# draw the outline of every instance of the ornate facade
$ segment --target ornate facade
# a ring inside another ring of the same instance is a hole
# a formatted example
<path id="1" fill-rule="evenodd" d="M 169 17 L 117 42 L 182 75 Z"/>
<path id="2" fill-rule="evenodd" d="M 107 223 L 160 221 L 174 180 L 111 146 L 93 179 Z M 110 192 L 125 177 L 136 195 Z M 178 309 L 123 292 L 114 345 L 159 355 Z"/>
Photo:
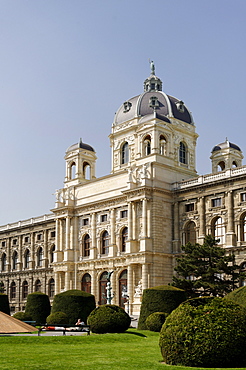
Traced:
<path id="1" fill-rule="evenodd" d="M 220 239 L 221 246 L 234 251 L 239 262 L 244 269 L 246 254 L 246 167 L 242 166 L 243 155 L 239 147 L 227 141 L 213 148 L 211 157 L 212 165 L 212 174 L 200 176 L 196 172 L 196 145 L 197 135 L 192 115 L 183 102 L 162 92 L 162 82 L 157 76 L 152 62 L 150 76 L 145 80 L 143 93 L 124 102 L 116 112 L 110 137 L 112 152 L 112 174 L 96 179 L 96 152 L 91 146 L 80 141 L 68 148 L 65 155 L 66 173 L 63 188 L 56 191 L 56 202 L 52 214 L 0 227 L 0 277 L 9 296 L 12 312 L 22 310 L 25 305 L 27 294 L 39 290 L 48 294 L 52 300 L 54 294 L 70 289 L 82 289 L 95 295 L 98 304 L 106 304 L 106 291 L 107 276 L 110 271 L 113 295 L 113 303 L 124 306 L 127 292 L 130 314 L 139 314 L 142 289 L 171 282 L 176 255 L 180 252 L 180 246 L 188 241 L 202 243 L 205 235 L 211 233 Z"/>

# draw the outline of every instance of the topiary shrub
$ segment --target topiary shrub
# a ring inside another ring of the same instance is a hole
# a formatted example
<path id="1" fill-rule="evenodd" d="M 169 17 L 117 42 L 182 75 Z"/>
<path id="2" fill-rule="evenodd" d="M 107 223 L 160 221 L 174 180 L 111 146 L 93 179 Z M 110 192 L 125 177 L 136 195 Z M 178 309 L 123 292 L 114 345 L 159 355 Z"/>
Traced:
<path id="1" fill-rule="evenodd" d="M 68 291 L 55 295 L 53 302 L 51 313 L 62 312 L 66 313 L 68 317 L 67 325 L 75 325 L 78 319 L 79 318 L 86 323 L 87 322 L 87 318 L 91 312 L 96 307 L 95 302 L 95 297 L 91 294 L 83 291 L 77 290 L 68 290 Z"/>
<path id="2" fill-rule="evenodd" d="M 159 344 L 164 361 L 168 364 L 197 367 L 211 367 L 215 368 L 226 367 L 235 367 L 244 365 L 245 359 L 246 323 L 245 309 L 235 303 L 219 298 L 197 298 L 186 301 L 182 304 L 168 316 L 161 330 Z"/>
<path id="3" fill-rule="evenodd" d="M 68 324 L 69 319 L 67 314 L 63 312 L 56 312 L 51 314 L 47 317 L 46 322 L 49 325 L 64 325 Z"/>
<path id="4" fill-rule="evenodd" d="M 171 286 L 159 286 L 143 290 L 142 302 L 140 311 L 140 315 L 138 323 L 138 329 L 146 330 L 147 328 L 145 321 L 149 315 L 155 312 L 161 312 L 170 313 L 179 306 L 179 304 L 186 300 L 186 295 L 184 290 Z"/>
<path id="5" fill-rule="evenodd" d="M 235 303 L 239 304 L 244 307 L 246 308 L 246 286 L 244 286 L 237 289 L 236 289 L 225 296 L 224 299 L 227 299 L 233 301 Z"/>
<path id="6" fill-rule="evenodd" d="M 25 309 L 25 313 L 30 316 L 33 321 L 37 321 L 36 322 L 37 325 L 44 324 L 46 323 L 46 319 L 47 317 L 50 313 L 50 303 L 48 295 L 45 294 L 40 292 L 35 292 L 27 295 L 27 300 Z"/>
<path id="7" fill-rule="evenodd" d="M 131 321 L 130 317 L 124 310 L 124 309 L 116 305 L 111 305 L 107 304 L 107 305 L 100 306 L 93 310 L 90 314 L 88 318 L 88 325 L 90 325 L 90 330 L 94 333 L 102 334 L 105 333 L 120 333 L 125 331 L 129 328 Z"/>
<path id="8" fill-rule="evenodd" d="M 8 296 L 6 294 L 0 293 L 0 311 L 9 315 L 10 315 L 10 310 Z"/>
<path id="9" fill-rule="evenodd" d="M 32 317 L 24 312 L 22 311 L 18 312 L 17 312 L 12 316 L 15 318 L 21 321 L 32 321 Z"/>
<path id="10" fill-rule="evenodd" d="M 145 322 L 146 326 L 148 330 L 156 332 L 160 332 L 161 329 L 163 325 L 168 314 L 167 314 L 163 312 L 155 312 L 148 316 Z"/>

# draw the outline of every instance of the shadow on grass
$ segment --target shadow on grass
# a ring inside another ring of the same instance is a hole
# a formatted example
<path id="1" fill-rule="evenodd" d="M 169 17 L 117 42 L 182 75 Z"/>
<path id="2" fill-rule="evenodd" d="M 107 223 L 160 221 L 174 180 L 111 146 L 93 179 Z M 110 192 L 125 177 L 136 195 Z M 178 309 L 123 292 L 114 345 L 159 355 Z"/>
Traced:
<path id="1" fill-rule="evenodd" d="M 129 330 L 124 333 L 128 334 L 132 334 L 138 336 L 147 338 L 147 336 L 143 334 L 138 332 L 130 331 Z"/>

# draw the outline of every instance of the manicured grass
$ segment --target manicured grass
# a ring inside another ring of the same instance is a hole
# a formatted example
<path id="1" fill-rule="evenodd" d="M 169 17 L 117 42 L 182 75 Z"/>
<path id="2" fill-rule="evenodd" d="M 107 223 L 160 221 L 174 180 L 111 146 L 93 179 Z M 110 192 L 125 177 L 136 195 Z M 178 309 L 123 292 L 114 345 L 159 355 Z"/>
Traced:
<path id="1" fill-rule="evenodd" d="M 41 369 L 45 370 L 50 369 L 64 369 L 69 370 L 73 369 L 94 370 L 110 369 L 114 370 L 121 369 L 143 369 L 182 370 L 186 370 L 190 369 L 197 370 L 201 368 L 192 368 L 166 365 L 161 363 L 162 359 L 158 345 L 159 337 L 158 333 L 147 331 L 141 331 L 134 329 L 129 329 L 126 333 L 118 334 L 114 334 L 70 336 L 29 336 L 0 336 L 0 343 L 1 358 L 0 363 L 0 369 L 12 370 L 17 369 Z M 208 370 L 216 370 L 211 368 Z M 246 370 L 241 368 L 240 370 Z"/>

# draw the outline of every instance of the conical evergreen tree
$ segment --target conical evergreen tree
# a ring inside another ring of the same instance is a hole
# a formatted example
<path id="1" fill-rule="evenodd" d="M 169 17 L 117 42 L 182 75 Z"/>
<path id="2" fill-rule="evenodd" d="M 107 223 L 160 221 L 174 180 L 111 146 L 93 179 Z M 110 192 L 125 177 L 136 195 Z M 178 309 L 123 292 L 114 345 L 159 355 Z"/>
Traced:
<path id="1" fill-rule="evenodd" d="M 205 237 L 204 245 L 187 243 L 186 245 L 182 247 L 184 254 L 177 258 L 177 264 L 175 268 L 177 275 L 174 276 L 172 285 L 185 290 L 189 297 L 202 296 L 217 296 L 221 297 L 237 288 L 239 285 L 239 279 L 244 276 L 239 271 L 239 267 L 235 262 L 235 257 L 233 253 L 226 255 L 226 250 L 218 245 L 219 240 L 217 240 L 210 235 Z"/>

